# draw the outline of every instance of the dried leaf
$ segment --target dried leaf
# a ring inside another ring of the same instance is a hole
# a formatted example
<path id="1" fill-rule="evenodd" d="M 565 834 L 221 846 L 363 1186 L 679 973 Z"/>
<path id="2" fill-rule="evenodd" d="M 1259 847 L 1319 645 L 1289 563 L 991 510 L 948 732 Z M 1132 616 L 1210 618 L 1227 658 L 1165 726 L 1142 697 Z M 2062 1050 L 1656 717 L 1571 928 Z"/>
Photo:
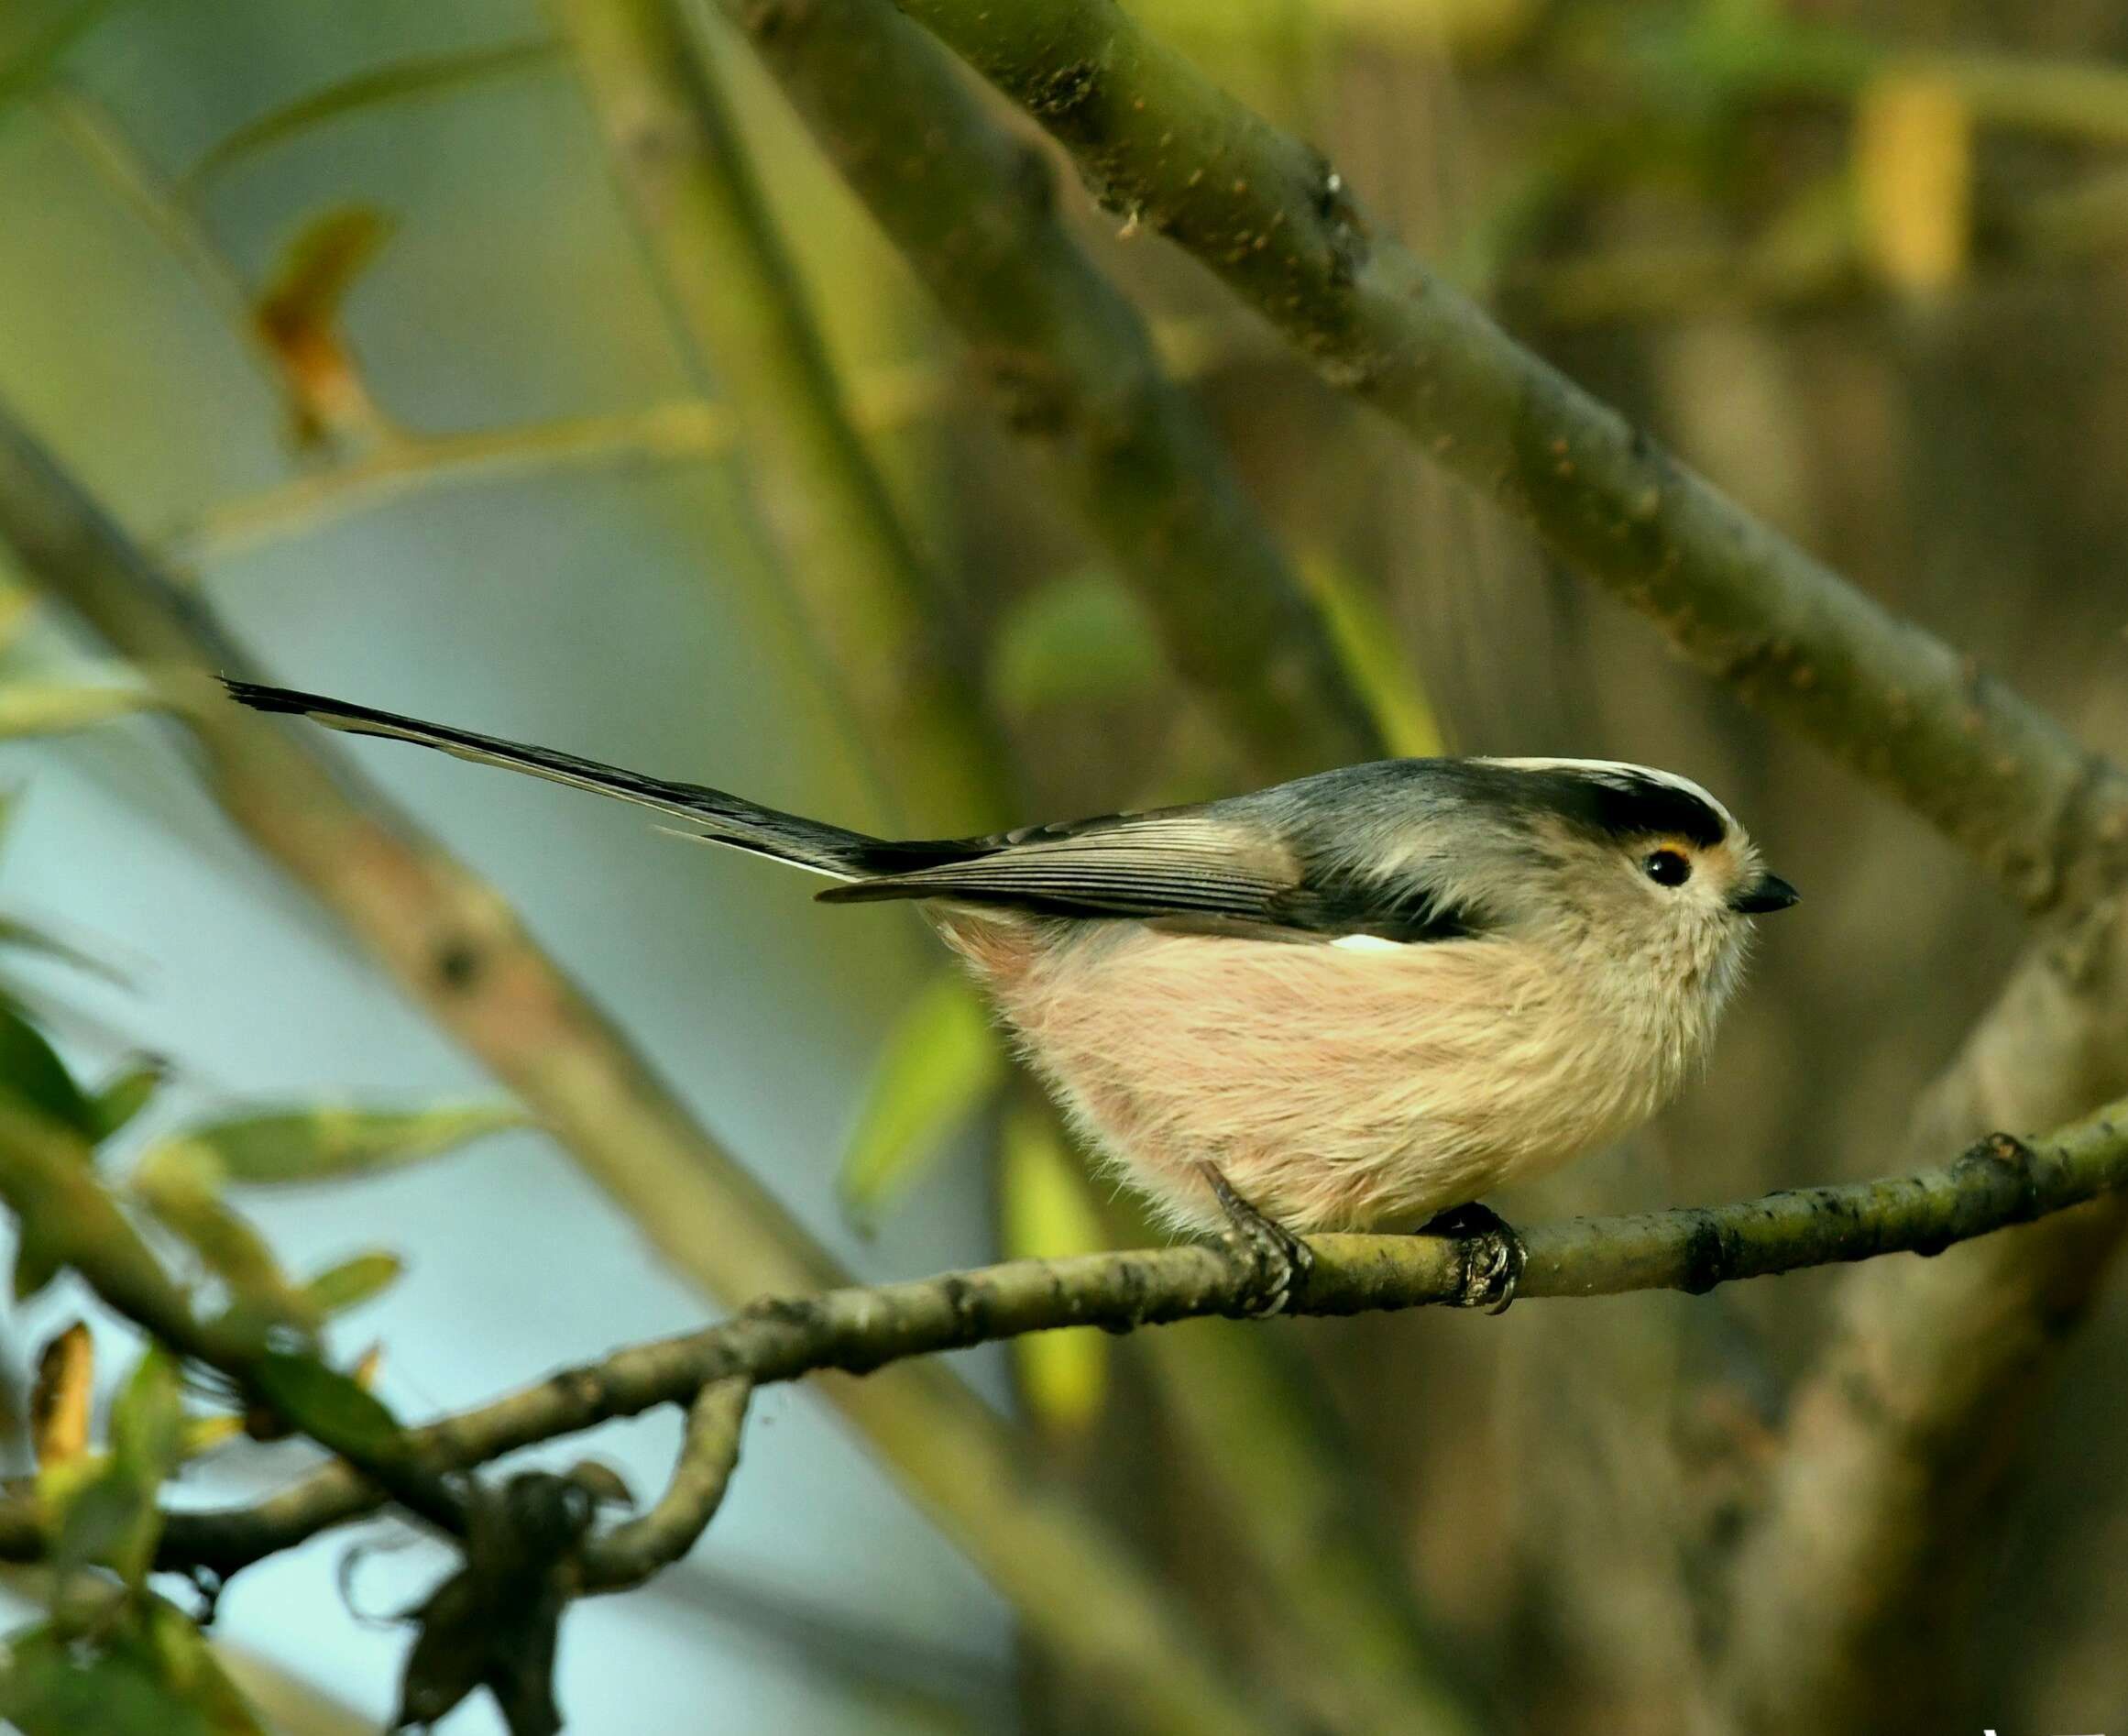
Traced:
<path id="1" fill-rule="evenodd" d="M 1007 1115 L 1003 1132 L 999 1189 L 1001 1243 L 1007 1257 L 1052 1258 L 1102 1250 L 1110 1244 L 1088 1196 L 1084 1176 L 1062 1141 L 1053 1118 L 1043 1108 L 1020 1104 Z M 1022 1335 L 1013 1340 L 1021 1391 L 1030 1412 L 1043 1425 L 1063 1432 L 1081 1431 L 1098 1416 L 1105 1397 L 1112 1344 L 1108 1335 L 1094 1328 L 1072 1328 Z"/>
<path id="2" fill-rule="evenodd" d="M 211 1150 L 231 1181 L 248 1184 L 307 1182 L 378 1172 L 443 1154 L 489 1133 L 528 1126 L 525 1113 L 510 1105 L 473 1104 L 413 1111 L 389 1111 L 333 1106 L 249 1114 L 197 1126 L 185 1136 L 186 1142 Z"/>
<path id="3" fill-rule="evenodd" d="M 846 1211 L 860 1226 L 868 1226 L 927 1170 L 952 1133 L 985 1101 L 1004 1075 L 1001 1045 L 974 987 L 960 973 L 943 973 L 923 988 L 894 1025 L 870 1082 L 841 1164 L 839 1186 Z"/>
<path id="4" fill-rule="evenodd" d="M 389 238 L 394 225 L 373 205 L 349 204 L 331 208 L 308 222 L 288 246 L 256 309 L 256 321 L 261 339 L 280 363 L 300 444 L 315 445 L 333 435 L 374 435 L 383 431 L 384 421 L 369 395 L 341 327 L 341 312 L 347 294 Z"/>
<path id="5" fill-rule="evenodd" d="M 30 1431 L 36 1460 L 40 1467 L 64 1464 L 83 1455 L 88 1445 L 93 1390 L 94 1351 L 93 1336 L 84 1323 L 75 1320 L 50 1340 L 40 1354 L 30 1398 Z"/>

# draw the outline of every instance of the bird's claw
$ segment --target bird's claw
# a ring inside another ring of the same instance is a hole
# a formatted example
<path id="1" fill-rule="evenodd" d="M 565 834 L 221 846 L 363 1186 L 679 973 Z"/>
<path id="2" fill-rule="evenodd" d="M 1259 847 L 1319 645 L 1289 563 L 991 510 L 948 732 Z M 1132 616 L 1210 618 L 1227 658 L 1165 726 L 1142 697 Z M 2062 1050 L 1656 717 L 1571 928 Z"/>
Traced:
<path id="1" fill-rule="evenodd" d="M 1247 1269 L 1250 1293 L 1249 1314 L 1256 1317 L 1272 1316 L 1285 1310 L 1296 1283 L 1304 1280 L 1313 1265 L 1313 1253 L 1301 1239 L 1241 1196 L 1217 1168 L 1206 1165 L 1207 1181 L 1228 1222 L 1222 1238 L 1232 1256 Z"/>
<path id="2" fill-rule="evenodd" d="M 1526 1263 L 1526 1248 L 1518 1232 L 1486 1206 L 1473 1202 L 1442 1213 L 1427 1223 L 1420 1233 L 1453 1239 L 1465 1249 L 1464 1285 L 1458 1306 L 1479 1307 L 1495 1315 L 1505 1313 L 1513 1301 Z"/>

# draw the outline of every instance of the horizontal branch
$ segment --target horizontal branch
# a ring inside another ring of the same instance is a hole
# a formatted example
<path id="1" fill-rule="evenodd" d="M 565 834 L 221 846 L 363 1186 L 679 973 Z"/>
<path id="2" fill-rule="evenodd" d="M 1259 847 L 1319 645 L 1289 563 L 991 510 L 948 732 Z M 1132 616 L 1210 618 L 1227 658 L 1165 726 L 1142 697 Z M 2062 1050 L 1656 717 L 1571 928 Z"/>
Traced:
<path id="1" fill-rule="evenodd" d="M 897 1361 L 1047 1330 L 1089 1324 L 1120 1332 L 1200 1316 L 1248 1314 L 1256 1276 L 1216 1246 L 1192 1245 L 1046 1260 L 1021 1260 L 901 1283 L 762 1301 L 713 1328 L 621 1350 L 407 1434 L 417 1461 L 433 1473 L 457 1469 L 668 1403 L 688 1403 L 713 1383 L 765 1385 L 831 1370 L 861 1375 Z M 1876 1181 L 1785 1192 L 1720 1206 L 1563 1221 L 1525 1232 L 1521 1299 L 1583 1297 L 1669 1289 L 1697 1294 L 1726 1282 L 1903 1252 L 1925 1254 L 2071 1208 L 2128 1185 L 2128 1099 L 2032 1145 L 1997 1134 L 1942 1167 Z M 1486 1238 L 1333 1234 L 1311 1238 L 1314 1266 L 1295 1286 L 1289 1313 L 1323 1316 L 1475 1302 L 1490 1286 Z M 252 1507 L 169 1515 L 159 1565 L 228 1573 L 378 1508 L 384 1498 L 346 1465 L 330 1465 Z M 32 1510 L 0 1503 L 0 1559 L 36 1559 L 44 1546 Z"/>
<path id="2" fill-rule="evenodd" d="M 1314 149 L 1246 109 L 1110 0 L 1004 6 L 993 0 L 902 0 L 898 2 L 1062 142 L 1103 204 L 1172 238 L 1285 333 L 1326 379 L 1382 412 L 1428 455 L 1494 498 L 1569 563 L 1655 621 L 1682 653 L 1939 826 L 2030 909 L 2088 901 L 2118 873 L 2128 840 L 2128 783 L 2017 694 L 1988 679 L 1953 648 L 1887 610 L 1667 453 L 1658 442 L 1514 339 L 1369 219 L 1343 177 Z M 793 10 L 795 0 L 756 0 L 760 14 Z"/>

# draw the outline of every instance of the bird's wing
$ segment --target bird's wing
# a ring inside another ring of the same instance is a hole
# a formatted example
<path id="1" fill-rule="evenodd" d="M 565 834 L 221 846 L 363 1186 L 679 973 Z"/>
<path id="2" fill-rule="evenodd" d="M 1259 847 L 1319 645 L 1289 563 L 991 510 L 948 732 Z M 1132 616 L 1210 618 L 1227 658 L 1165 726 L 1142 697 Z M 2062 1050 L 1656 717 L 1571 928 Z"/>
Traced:
<path id="1" fill-rule="evenodd" d="M 1468 914 L 1453 911 L 1416 884 L 1363 885 L 1347 873 L 1322 871 L 1259 827 L 1201 810 L 1181 810 L 1037 829 L 990 841 L 967 858 L 829 888 L 817 895 L 826 902 L 938 898 L 1067 917 L 1123 917 L 1207 927 L 1290 939 L 1324 939 L 1363 932 L 1399 941 L 1459 938 L 1477 931 Z"/>

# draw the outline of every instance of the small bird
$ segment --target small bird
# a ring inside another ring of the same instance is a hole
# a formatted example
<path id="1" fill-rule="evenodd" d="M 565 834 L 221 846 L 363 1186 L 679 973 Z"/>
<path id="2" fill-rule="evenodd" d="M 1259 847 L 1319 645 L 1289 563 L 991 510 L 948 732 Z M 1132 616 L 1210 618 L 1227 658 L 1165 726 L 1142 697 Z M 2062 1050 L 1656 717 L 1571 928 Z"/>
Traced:
<path id="1" fill-rule="evenodd" d="M 769 808 L 722 792 L 302 692 L 230 681 L 236 701 L 346 731 L 406 741 L 642 805 L 682 822 L 690 836 L 773 858 L 832 879 L 822 902 L 916 900 L 988 992 L 1025 1052 L 1105 1161 L 1175 1227 L 1224 1232 L 1252 1263 L 1264 1309 L 1276 1310 L 1311 1259 L 1300 1233 L 1426 1226 L 1486 1240 L 1485 1299 L 1505 1307 L 1520 1268 L 1519 1239 L 1475 1202 L 1499 1185 L 1543 1174 L 1644 1123 L 1698 1068 L 1746 963 L 1753 918 L 1797 901 L 1721 803 L 1688 778 L 1629 764 L 1564 759 L 1420 758 L 1357 764 L 1211 803 L 1033 827 L 968 840 L 889 841 Z"/>

